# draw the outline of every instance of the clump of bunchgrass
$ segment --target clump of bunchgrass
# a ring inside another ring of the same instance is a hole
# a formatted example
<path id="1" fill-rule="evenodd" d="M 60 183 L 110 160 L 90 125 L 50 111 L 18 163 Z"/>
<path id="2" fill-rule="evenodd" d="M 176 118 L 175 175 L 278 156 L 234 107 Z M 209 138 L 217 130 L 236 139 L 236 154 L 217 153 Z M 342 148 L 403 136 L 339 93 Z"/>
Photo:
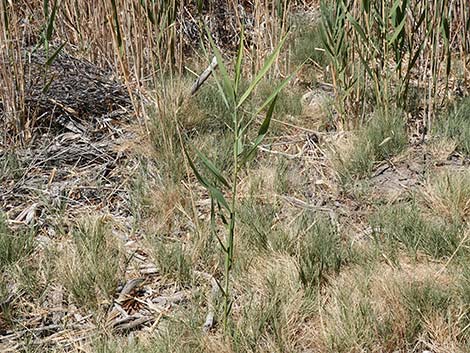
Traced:
<path id="1" fill-rule="evenodd" d="M 386 160 L 398 154 L 404 150 L 408 141 L 406 132 L 405 121 L 403 114 L 399 112 L 385 113 L 381 111 L 377 111 L 363 129 L 359 131 L 350 148 L 346 151 L 338 152 L 337 169 L 343 183 L 366 177 L 371 173 L 376 163 Z"/>
<path id="2" fill-rule="evenodd" d="M 156 175 L 149 171 L 152 166 L 142 161 L 141 167 L 133 180 L 131 196 L 131 211 L 135 215 L 137 224 L 144 228 L 145 233 L 150 234 L 158 234 L 162 236 L 173 236 L 175 232 L 179 232 L 180 228 L 187 222 L 187 212 L 191 213 L 190 209 L 191 203 L 190 198 L 192 196 L 185 192 L 181 185 L 172 180 L 168 180 L 162 181 L 160 176 Z"/>
<path id="3" fill-rule="evenodd" d="M 456 151 L 458 143 L 454 140 L 450 138 L 447 138 L 442 136 L 442 137 L 435 138 L 430 140 L 428 146 L 428 150 L 431 155 L 432 159 L 436 161 L 444 161 L 448 160 L 455 151 Z"/>
<path id="4" fill-rule="evenodd" d="M 427 323 L 422 318 L 427 318 L 431 319 L 435 314 L 445 316 L 454 299 L 452 290 L 430 279 L 427 279 L 423 281 L 418 281 L 411 283 L 402 284 L 400 290 L 403 303 L 406 307 L 409 318 L 409 333 L 415 337 L 425 328 Z"/>
<path id="5" fill-rule="evenodd" d="M 60 271 L 60 281 L 76 303 L 87 308 L 96 309 L 103 303 L 109 303 L 118 285 L 119 281 L 123 280 L 123 254 L 118 241 L 111 233 L 110 225 L 102 218 L 85 220 L 72 229 L 72 243 L 66 246 L 58 264 Z"/>
<path id="6" fill-rule="evenodd" d="M 0 183 L 4 180 L 17 180 L 23 175 L 24 169 L 23 163 L 15 151 L 12 150 L 0 153 Z"/>
<path id="7" fill-rule="evenodd" d="M 299 116 L 302 112 L 302 103 L 301 105 L 302 92 L 297 86 L 291 85 L 288 89 L 284 90 L 279 93 L 274 111 L 280 120 L 284 120 L 287 115 L 292 116 Z M 253 101 L 259 105 L 263 103 L 269 96 L 272 92 L 272 88 L 278 86 L 281 82 L 280 80 L 266 79 L 261 81 L 254 93 Z"/>
<path id="8" fill-rule="evenodd" d="M 239 212 L 240 216 L 240 230 L 244 235 L 243 239 L 251 249 L 262 252 L 270 249 L 277 230 L 273 229 L 273 224 L 277 210 L 273 204 L 269 203 L 262 203 L 258 200 L 252 197 L 248 197 L 240 206 Z"/>
<path id="9" fill-rule="evenodd" d="M 147 107 L 146 113 L 149 119 L 149 127 L 148 125 L 150 144 L 152 147 L 153 157 L 159 160 L 158 171 L 161 180 L 166 181 L 178 182 L 184 177 L 186 172 L 182 148 L 181 133 L 181 129 L 192 129 L 202 120 L 201 115 L 194 106 L 187 107 L 187 111 L 180 109 L 181 102 L 185 99 L 189 90 L 190 82 L 184 79 L 178 80 L 171 77 L 166 77 L 161 79 L 156 89 L 154 105 Z"/>
<path id="10" fill-rule="evenodd" d="M 324 47 L 320 28 L 322 25 L 320 20 L 315 20 L 308 16 L 297 16 L 294 20 L 295 27 L 294 28 L 294 45 L 291 57 L 294 64 L 299 65 L 303 63 L 311 64 L 324 69 L 329 63 L 329 59 Z"/>
<path id="11" fill-rule="evenodd" d="M 320 342 L 324 348 L 320 351 L 350 352 L 373 351 L 377 348 L 381 351 L 411 351 L 418 346 L 423 350 L 430 347 L 441 347 L 440 352 L 450 351 L 466 352 L 457 348 L 462 348 L 462 339 L 458 334 L 440 337 L 439 327 L 433 323 L 444 322 L 447 327 L 458 327 L 463 306 L 457 296 L 456 287 L 451 285 L 453 279 L 444 274 L 436 275 L 438 266 L 413 262 L 409 265 L 404 257 L 403 267 L 394 268 L 384 263 L 377 263 L 373 268 L 356 267 L 344 272 L 332 281 L 329 287 L 325 289 L 328 299 L 321 308 L 321 317 Z"/>
<path id="12" fill-rule="evenodd" d="M 13 265 L 33 252 L 35 243 L 34 240 L 34 233 L 30 230 L 14 232 L 8 228 L 4 216 L 0 213 L 0 271 L 5 271 L 9 266 Z"/>
<path id="13" fill-rule="evenodd" d="M 0 326 L 3 320 L 11 327 L 15 327 L 18 323 L 18 319 L 27 314 L 35 304 L 43 300 L 48 288 L 54 268 L 51 253 L 44 247 L 38 247 L 39 242 L 35 240 L 35 228 L 24 229 L 22 228 L 12 230 L 8 227 L 2 213 L 0 216 Z"/>
<path id="14" fill-rule="evenodd" d="M 167 280 L 182 286 L 190 284 L 193 271 L 191 259 L 187 250 L 182 242 L 163 239 L 157 235 L 155 236 L 147 236 L 146 238 L 150 255 L 152 262 L 156 265 L 160 275 Z"/>
<path id="15" fill-rule="evenodd" d="M 287 193 L 291 187 L 291 181 L 289 177 L 289 168 L 290 164 L 287 160 L 283 159 L 279 159 L 276 164 L 275 168 L 275 172 L 274 187 L 276 193 L 282 195 Z"/>
<path id="16" fill-rule="evenodd" d="M 434 126 L 434 135 L 441 138 L 443 137 L 453 139 L 457 145 L 457 149 L 467 156 L 470 155 L 470 97 L 466 97 L 456 104 L 456 105 L 449 113 L 438 118 Z"/>
<path id="17" fill-rule="evenodd" d="M 305 326 L 310 325 L 308 321 L 315 309 L 315 297 L 307 294 L 298 278 L 297 271 L 297 262 L 296 258 L 285 253 L 278 252 L 269 254 L 259 254 L 252 257 L 251 266 L 245 271 L 236 275 L 235 290 L 238 298 L 234 313 L 232 346 L 235 352 L 259 351 L 274 352 L 288 352 L 297 351 L 311 334 Z"/>
<path id="18" fill-rule="evenodd" d="M 406 249 L 416 256 L 420 252 L 424 253 L 436 259 L 442 259 L 452 256 L 457 250 L 464 251 L 461 245 L 464 232 L 463 224 L 449 224 L 441 219 L 430 219 L 426 217 L 415 203 L 411 204 L 402 204 L 382 207 L 378 212 L 371 216 L 371 226 L 374 231 L 373 236 L 378 247 L 386 252 L 391 260 L 397 259 L 400 249 Z"/>
<path id="19" fill-rule="evenodd" d="M 312 222 L 305 230 L 306 233 L 300 245 L 299 258 L 299 277 L 302 284 L 307 287 L 316 287 L 327 283 L 329 277 L 339 272 L 341 268 L 347 260 L 347 254 L 342 244 L 337 228 L 328 221 L 323 219 L 319 219 Z"/>
<path id="20" fill-rule="evenodd" d="M 199 133 L 210 132 L 222 132 L 227 129 L 230 123 L 229 118 L 230 116 L 229 111 L 219 93 L 217 85 L 214 83 L 208 83 L 197 92 L 194 98 L 195 104 L 202 114 L 200 123 L 194 126 Z"/>
<path id="21" fill-rule="evenodd" d="M 467 169 L 463 171 L 444 172 L 429 178 L 421 190 L 420 195 L 424 203 L 432 213 L 439 217 L 443 218 L 450 222 L 459 223 L 465 222 L 470 220 L 470 173 Z"/>

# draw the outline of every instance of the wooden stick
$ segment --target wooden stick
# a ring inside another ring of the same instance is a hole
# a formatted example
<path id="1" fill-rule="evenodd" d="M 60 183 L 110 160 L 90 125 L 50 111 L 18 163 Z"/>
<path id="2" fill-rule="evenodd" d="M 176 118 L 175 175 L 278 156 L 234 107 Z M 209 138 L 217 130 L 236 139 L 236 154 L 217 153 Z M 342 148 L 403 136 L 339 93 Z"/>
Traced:
<path id="1" fill-rule="evenodd" d="M 191 95 L 194 95 L 211 74 L 218 64 L 217 62 L 217 58 L 214 56 L 211 63 L 210 64 L 205 70 L 197 79 L 194 83 L 191 89 Z"/>

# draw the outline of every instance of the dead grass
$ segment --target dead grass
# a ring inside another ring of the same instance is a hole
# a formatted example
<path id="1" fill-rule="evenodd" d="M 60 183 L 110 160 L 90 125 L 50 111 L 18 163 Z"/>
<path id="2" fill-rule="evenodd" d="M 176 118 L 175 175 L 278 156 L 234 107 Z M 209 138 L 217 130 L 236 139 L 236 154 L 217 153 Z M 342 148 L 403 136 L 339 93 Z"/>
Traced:
<path id="1" fill-rule="evenodd" d="M 433 160 L 440 161 L 444 161 L 448 160 L 455 151 L 457 147 L 457 143 L 453 140 L 444 138 L 439 138 L 431 141 L 429 148 L 431 155 Z"/>
<path id="2" fill-rule="evenodd" d="M 447 170 L 433 176 L 429 177 L 420 192 L 421 199 L 425 206 L 436 216 L 445 218 L 448 222 L 468 223 L 470 219 L 470 173 L 468 170 L 452 171 Z"/>
<path id="3" fill-rule="evenodd" d="M 379 264 L 371 270 L 356 267 L 344 272 L 333 282 L 328 290 L 328 300 L 322 309 L 324 340 L 333 352 L 359 352 L 365 350 L 372 352 L 393 352 L 397 350 L 412 351 L 419 349 L 437 349 L 441 352 L 448 351 L 465 352 L 465 343 L 462 339 L 462 327 L 458 327 L 461 303 L 454 302 L 455 294 L 448 286 L 453 280 L 448 273 L 436 276 L 439 267 L 430 263 L 417 263 L 401 260 L 402 265 L 396 269 L 384 264 Z M 439 326 L 435 325 L 436 322 L 449 322 L 449 318 L 453 324 Z M 439 336 L 446 338 L 439 341 Z"/>

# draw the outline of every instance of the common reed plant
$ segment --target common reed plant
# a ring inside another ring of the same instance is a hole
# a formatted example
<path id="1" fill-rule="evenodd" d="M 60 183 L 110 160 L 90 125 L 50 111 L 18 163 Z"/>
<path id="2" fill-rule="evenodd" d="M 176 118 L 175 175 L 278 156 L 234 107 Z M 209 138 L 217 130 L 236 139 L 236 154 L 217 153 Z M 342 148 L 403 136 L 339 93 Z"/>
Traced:
<path id="1" fill-rule="evenodd" d="M 425 91 L 423 106 L 426 110 L 428 126 L 445 97 L 445 93 L 449 86 L 449 81 L 453 59 L 452 48 L 459 47 L 462 59 L 468 50 L 468 35 L 462 32 L 468 22 L 465 5 L 462 10 L 463 1 L 436 0 L 428 2 L 402 0 L 370 1 L 353 1 L 337 0 L 332 3 L 322 2 L 321 9 L 323 25 L 322 30 L 323 43 L 331 61 L 330 69 L 338 100 L 339 111 L 347 127 L 356 127 L 362 122 L 367 113 L 368 103 L 364 97 L 371 96 L 373 105 L 378 105 L 386 111 L 390 108 L 407 109 L 408 97 L 411 87 Z"/>
<path id="2" fill-rule="evenodd" d="M 225 258 L 224 278 L 223 283 L 218 282 L 224 300 L 223 305 L 223 314 L 224 328 L 227 333 L 229 316 L 231 311 L 232 301 L 230 279 L 234 258 L 236 227 L 238 211 L 238 191 L 239 173 L 255 155 L 257 148 L 263 140 L 268 131 L 276 102 L 277 96 L 290 80 L 292 75 L 278 85 L 261 105 L 257 111 L 247 116 L 242 113 L 244 104 L 252 94 L 255 88 L 266 75 L 278 56 L 286 37 L 282 39 L 274 51 L 266 60 L 262 68 L 257 73 L 246 90 L 242 91 L 241 85 L 242 79 L 242 68 L 244 53 L 244 36 L 242 30 L 234 71 L 233 78 L 229 75 L 227 66 L 223 62 L 222 55 L 210 36 L 211 45 L 218 62 L 221 76 L 218 82 L 219 92 L 227 108 L 232 134 L 232 167 L 230 171 L 231 177 L 227 178 L 209 158 L 195 148 L 196 154 L 208 176 L 196 167 L 194 162 L 186 151 L 189 163 L 197 179 L 210 193 L 211 201 L 210 223 L 213 236 L 217 238 Z M 259 129 L 255 139 L 249 142 L 250 130 L 256 121 L 257 115 L 267 107 L 266 115 Z M 227 233 L 224 238 L 219 235 L 217 224 L 217 218 L 224 224 Z"/>
<path id="3" fill-rule="evenodd" d="M 0 115 L 4 115 L 1 121 L 1 127 L 3 132 L 0 136 L 0 141 L 2 145 L 7 145 L 14 142 L 28 134 L 27 120 L 25 114 L 24 79 L 24 70 L 21 50 L 22 44 L 21 40 L 22 36 L 21 29 L 19 25 L 20 19 L 12 9 L 12 5 L 3 0 L 0 4 L 0 79 L 2 83 L 0 86 Z"/>

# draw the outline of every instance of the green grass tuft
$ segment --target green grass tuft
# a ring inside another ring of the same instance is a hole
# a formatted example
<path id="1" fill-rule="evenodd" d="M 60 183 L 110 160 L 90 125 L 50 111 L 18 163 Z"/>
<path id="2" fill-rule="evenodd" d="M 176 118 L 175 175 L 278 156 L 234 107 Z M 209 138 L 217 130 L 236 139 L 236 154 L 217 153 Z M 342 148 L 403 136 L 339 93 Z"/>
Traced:
<path id="1" fill-rule="evenodd" d="M 239 213 L 240 214 L 241 232 L 245 235 L 244 239 L 250 248 L 259 251 L 267 251 L 271 246 L 271 244 L 275 235 L 275 231 L 272 228 L 275 215 L 277 211 L 275 207 L 271 204 L 263 204 L 250 197 L 241 205 Z"/>
<path id="2" fill-rule="evenodd" d="M 455 300 L 454 293 L 449 289 L 431 280 L 427 279 L 426 281 L 403 284 L 400 289 L 403 303 L 407 311 L 409 322 L 407 331 L 409 335 L 409 341 L 413 337 L 417 337 L 425 328 L 426 320 L 422 319 L 430 319 L 434 316 L 438 315 L 445 317 L 448 310 Z"/>
<path id="3" fill-rule="evenodd" d="M 420 209 L 414 204 L 406 205 L 383 206 L 376 214 L 371 217 L 371 225 L 374 230 L 374 237 L 377 245 L 389 253 L 390 257 L 396 259 L 399 253 L 400 245 L 415 255 L 421 251 L 437 259 L 442 259 L 451 256 L 458 248 L 463 238 L 464 229 L 462 224 L 450 224 L 440 219 L 429 219 L 425 218 Z M 460 252 L 465 251 L 465 248 L 460 247 Z"/>
<path id="4" fill-rule="evenodd" d="M 7 151 L 2 154 L 0 151 L 0 183 L 4 180 L 18 180 L 22 176 L 24 172 L 24 168 L 23 164 L 21 160 L 14 150 L 10 150 L 12 151 Z"/>
<path id="5" fill-rule="evenodd" d="M 284 120 L 286 115 L 295 116 L 299 116 L 302 112 L 302 106 L 301 101 L 302 95 L 302 91 L 298 86 L 291 85 L 279 93 L 274 110 L 275 119 Z M 271 95 L 273 87 L 278 86 L 281 82 L 281 80 L 271 80 L 268 79 L 261 81 L 252 100 L 255 102 L 255 106 L 259 106 Z"/>
<path id="6" fill-rule="evenodd" d="M 307 233 L 300 246 L 299 259 L 299 278 L 302 284 L 306 287 L 313 287 L 320 286 L 326 283 L 329 277 L 336 273 L 338 273 L 343 265 L 347 260 L 347 255 L 340 238 L 338 231 L 334 225 L 327 221 L 320 219 L 307 228 Z"/>
<path id="7" fill-rule="evenodd" d="M 178 285 L 184 286 L 190 284 L 192 277 L 192 265 L 191 260 L 181 242 L 167 241 L 156 236 L 147 236 L 146 239 L 149 245 L 150 255 L 152 260 L 158 268 L 160 274 L 167 280 L 172 281 Z"/>
<path id="8" fill-rule="evenodd" d="M 225 104 L 219 92 L 219 89 L 215 83 L 210 84 L 206 83 L 197 93 L 194 98 L 197 108 L 202 115 L 201 119 L 198 124 L 194 126 L 198 131 L 199 133 L 216 132 L 227 130 L 231 123 L 231 118 L 229 110 Z"/>
<path id="9" fill-rule="evenodd" d="M 108 224 L 106 224 L 105 220 L 100 218 L 95 220 L 88 220 L 84 221 L 72 230 L 73 242 L 71 248 L 64 252 L 62 262 L 57 265 L 62 269 L 62 275 L 60 279 L 67 290 L 78 304 L 91 309 L 96 309 L 102 304 L 110 301 L 115 292 L 119 282 L 122 278 L 122 264 L 123 256 L 117 240 L 113 238 Z"/>
<path id="10" fill-rule="evenodd" d="M 459 102 L 448 115 L 439 117 L 436 122 L 433 131 L 438 137 L 443 137 L 450 138 L 456 141 L 458 150 L 467 156 L 470 156 L 470 97 L 466 97 Z"/>
<path id="11" fill-rule="evenodd" d="M 292 54 L 292 60 L 295 65 L 299 65 L 305 62 L 309 64 L 313 62 L 323 68 L 327 66 L 329 62 L 329 59 L 325 51 L 321 35 L 321 21 L 313 21 L 309 18 L 307 19 L 298 17 L 294 33 L 295 37 L 295 43 Z"/>
<path id="12" fill-rule="evenodd" d="M 35 244 L 34 239 L 34 233 L 31 231 L 21 231 L 13 232 L 7 227 L 6 222 L 2 215 L 0 213 L 0 271 L 2 272 L 6 270 L 9 266 L 13 265 L 33 252 Z"/>
<path id="13" fill-rule="evenodd" d="M 389 113 L 388 116 L 381 112 L 376 112 L 364 129 L 360 131 L 354 145 L 346 154 L 340 157 L 338 171 L 343 182 L 351 181 L 360 178 L 366 177 L 371 173 L 376 162 L 386 160 L 398 154 L 404 150 L 408 141 L 406 132 L 405 121 L 403 114 L 398 112 Z"/>

